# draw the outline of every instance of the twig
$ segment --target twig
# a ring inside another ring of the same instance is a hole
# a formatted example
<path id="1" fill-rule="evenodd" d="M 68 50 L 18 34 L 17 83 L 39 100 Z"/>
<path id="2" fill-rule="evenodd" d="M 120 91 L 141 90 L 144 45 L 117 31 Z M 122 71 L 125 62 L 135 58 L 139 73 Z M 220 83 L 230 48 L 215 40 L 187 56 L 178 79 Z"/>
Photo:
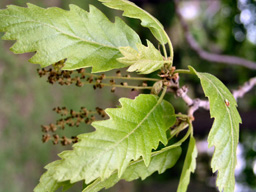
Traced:
<path id="1" fill-rule="evenodd" d="M 205 110 L 209 110 L 210 108 L 209 101 L 198 99 L 199 98 L 193 99 L 187 95 L 188 89 L 187 85 L 182 87 L 172 91 L 174 91 L 176 94 L 177 96 L 182 98 L 184 101 L 189 107 L 188 112 L 188 116 L 193 120 L 194 118 L 193 114 L 200 108 L 204 108 Z M 233 91 L 233 95 L 236 100 L 239 98 L 241 98 L 255 86 L 256 86 L 256 77 L 252 78 L 242 86 L 238 89 Z"/>
<path id="2" fill-rule="evenodd" d="M 256 77 L 252 78 L 247 82 L 242 85 L 244 86 L 239 87 L 239 89 L 238 90 L 234 90 L 233 93 L 234 98 L 237 100 L 238 98 L 242 98 L 244 95 L 245 94 L 251 90 L 255 85 L 256 87 Z"/>
<path id="3" fill-rule="evenodd" d="M 205 108 L 203 109 L 209 110 L 209 101 L 198 99 L 194 99 L 190 98 L 187 94 L 188 90 L 188 88 L 187 86 L 183 86 L 183 87 L 177 89 L 176 94 L 177 96 L 182 98 L 189 107 L 188 112 L 188 116 L 193 119 L 194 119 L 193 115 L 195 111 L 196 111 L 200 108 Z"/>
<path id="4" fill-rule="evenodd" d="M 185 34 L 186 40 L 189 45 L 202 59 L 213 62 L 220 63 L 224 63 L 230 65 L 237 65 L 246 67 L 250 69 L 256 70 L 256 62 L 250 61 L 239 57 L 226 55 L 216 54 L 208 52 L 202 49 L 196 41 L 195 39 L 190 32 L 189 27 L 187 23 L 183 17 L 180 11 L 179 6 L 179 0 L 175 0 L 175 7 L 176 13 L 179 19 Z"/>

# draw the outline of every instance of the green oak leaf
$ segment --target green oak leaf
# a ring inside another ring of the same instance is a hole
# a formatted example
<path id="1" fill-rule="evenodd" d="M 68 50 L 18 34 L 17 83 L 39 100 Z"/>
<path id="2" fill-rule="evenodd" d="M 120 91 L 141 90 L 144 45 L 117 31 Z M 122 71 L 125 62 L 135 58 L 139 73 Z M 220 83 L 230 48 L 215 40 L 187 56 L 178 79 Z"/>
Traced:
<path id="1" fill-rule="evenodd" d="M 127 0 L 98 0 L 108 7 L 115 9 L 124 11 L 123 16 L 134 18 L 141 20 L 141 25 L 150 29 L 152 33 L 161 44 L 163 45 L 167 43 L 169 38 L 164 30 L 164 28 L 160 22 L 146 11 L 137 6 L 133 3 Z"/>
<path id="2" fill-rule="evenodd" d="M 142 44 L 137 44 L 137 50 L 136 50 L 131 47 L 121 47 L 119 48 L 120 52 L 125 56 L 117 59 L 119 62 L 127 65 L 131 65 L 128 69 L 127 71 L 132 72 L 136 71 L 142 74 L 148 74 L 153 72 L 159 69 L 166 63 L 167 63 L 164 59 L 159 50 L 156 49 L 153 44 L 149 41 L 147 41 L 148 47 L 147 47 Z"/>
<path id="3" fill-rule="evenodd" d="M 71 187 L 74 185 L 69 182 L 70 181 L 59 182 L 53 178 L 54 171 L 48 171 L 42 175 L 40 179 L 40 183 L 38 184 L 34 190 L 34 192 L 46 192 L 55 191 L 61 187 L 62 187 L 62 191 L 66 191 Z M 57 161 L 54 161 L 55 165 L 56 165 L 61 162 Z"/>
<path id="4" fill-rule="evenodd" d="M 212 75 L 207 73 L 201 73 L 196 71 L 191 67 L 189 67 L 191 71 L 195 73 L 199 78 L 201 82 L 205 95 L 209 98 L 210 106 L 210 111 L 211 117 L 215 118 L 214 122 L 208 137 L 209 147 L 215 146 L 215 151 L 212 158 L 211 165 L 213 172 L 218 171 L 218 174 L 216 183 L 220 191 L 229 192 L 233 192 L 235 185 L 235 177 L 234 173 L 237 160 L 236 155 L 236 151 L 239 139 L 239 125 L 241 122 L 241 118 L 237 110 L 237 105 L 236 101 L 233 96 L 230 92 L 222 82 Z M 229 101 L 229 105 L 225 104 Z"/>
<path id="5" fill-rule="evenodd" d="M 127 25 L 123 22 L 120 18 L 116 17 L 115 23 L 110 22 L 104 14 L 95 7 L 90 6 L 90 12 L 85 11 L 77 6 L 70 4 L 70 10 L 68 11 L 53 7 L 53 8 L 44 9 L 28 3 L 27 8 L 10 5 L 5 9 L 0 11 L 0 31 L 6 32 L 2 39 L 9 40 L 18 40 L 10 49 L 15 53 L 37 52 L 30 60 L 31 63 L 40 64 L 43 68 L 64 59 L 68 59 L 62 69 L 71 70 L 79 68 L 92 67 L 92 72 L 108 71 L 112 69 L 126 67 L 126 65 L 120 63 L 116 59 L 122 56 L 118 48 L 120 47 L 129 46 L 136 48 L 136 44 L 141 42 L 139 36 Z"/>
<path id="6" fill-rule="evenodd" d="M 190 174 L 193 173 L 194 173 L 196 166 L 196 161 L 197 153 L 196 142 L 193 136 L 191 134 L 189 144 L 186 156 L 183 167 L 179 183 L 178 187 L 177 192 L 186 192 L 187 190 L 188 185 L 190 181 Z"/>
<path id="7" fill-rule="evenodd" d="M 173 146 L 169 146 L 159 151 L 155 152 L 152 153 L 151 158 L 152 159 L 148 167 L 146 167 L 142 159 L 135 161 L 131 162 L 124 173 L 121 177 L 121 178 L 118 177 L 118 173 L 116 171 L 107 179 L 103 181 L 99 179 L 95 180 L 92 184 L 88 185 L 83 191 L 84 192 L 97 192 L 104 188 L 109 188 L 116 184 L 119 180 L 123 179 L 127 181 L 131 181 L 140 178 L 143 180 L 152 174 L 156 171 L 160 174 L 164 172 L 168 169 L 174 166 L 179 158 L 181 153 L 181 147 L 174 145 Z"/>
<path id="8" fill-rule="evenodd" d="M 133 100 L 125 98 L 121 98 L 120 101 L 122 108 L 106 109 L 106 112 L 111 119 L 100 121 L 96 121 L 91 125 L 96 128 L 96 131 L 89 133 L 78 135 L 79 142 L 74 145 L 74 149 L 70 151 L 64 151 L 59 155 L 62 159 L 52 163 L 46 166 L 46 169 L 53 174 L 52 178 L 58 182 L 69 181 L 72 183 L 82 180 L 87 184 L 99 178 L 104 180 L 111 176 L 112 173 L 117 170 L 119 178 L 124 173 L 131 160 L 137 160 L 142 157 L 147 167 L 150 163 L 151 153 L 152 149 L 156 149 L 161 141 L 165 146 L 168 141 L 166 134 L 166 132 L 176 121 L 175 115 L 173 107 L 169 102 L 165 101 L 154 95 L 147 95 L 141 94 Z M 47 185 L 47 183 L 40 183 L 41 186 Z"/>

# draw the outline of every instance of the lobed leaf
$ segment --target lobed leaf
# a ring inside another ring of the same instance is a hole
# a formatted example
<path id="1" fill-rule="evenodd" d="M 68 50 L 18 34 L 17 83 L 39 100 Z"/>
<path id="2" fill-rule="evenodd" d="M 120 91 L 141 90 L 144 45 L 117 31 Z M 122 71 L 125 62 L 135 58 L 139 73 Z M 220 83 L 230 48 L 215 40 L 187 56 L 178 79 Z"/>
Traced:
<path id="1" fill-rule="evenodd" d="M 142 74 L 148 74 L 153 72 L 161 68 L 166 62 L 160 52 L 154 46 L 150 41 L 147 41 L 148 47 L 145 46 L 141 44 L 137 44 L 137 50 L 136 50 L 131 47 L 121 47 L 119 48 L 120 52 L 125 56 L 117 59 L 119 62 L 127 65 L 131 65 L 128 69 L 127 71 L 132 72 L 136 71 Z"/>
<path id="2" fill-rule="evenodd" d="M 143 180 L 152 174 L 157 171 L 160 174 L 164 172 L 168 169 L 174 166 L 179 158 L 181 153 L 181 147 L 177 146 L 170 146 L 165 148 L 164 148 L 159 151 L 155 152 L 153 152 L 151 157 L 152 159 L 148 167 L 146 167 L 142 159 L 135 161 L 130 163 L 123 175 L 119 179 L 117 171 L 116 173 L 116 171 L 107 179 L 103 181 L 99 179 L 98 179 L 84 189 L 83 192 L 97 192 L 104 188 L 109 188 L 116 184 L 119 180 L 123 179 L 127 181 L 131 181 L 140 178 Z"/>
<path id="3" fill-rule="evenodd" d="M 59 156 L 63 159 L 52 163 L 46 166 L 46 169 L 53 174 L 52 178 L 58 182 L 69 181 L 73 183 L 84 179 L 87 184 L 98 178 L 104 180 L 111 176 L 112 173 L 117 170 L 119 178 L 124 173 L 131 160 L 138 160 L 141 156 L 147 167 L 150 163 L 151 153 L 152 149 L 156 149 L 161 141 L 165 146 L 168 142 L 166 134 L 167 129 L 174 124 L 176 120 L 174 110 L 172 106 L 169 102 L 160 100 L 157 96 L 151 95 L 145 95 L 141 94 L 133 100 L 121 97 L 120 102 L 123 107 L 114 109 L 106 109 L 106 113 L 109 115 L 110 119 L 102 121 L 97 121 L 92 124 L 96 129 L 95 132 L 79 135 L 79 142 L 74 145 L 74 150 L 70 151 L 64 151 Z M 47 185 L 47 183 L 40 183 L 41 186 Z"/>
<path id="4" fill-rule="evenodd" d="M 196 142 L 193 136 L 191 134 L 189 144 L 186 156 L 183 167 L 179 183 L 178 187 L 177 192 L 186 192 L 187 190 L 188 185 L 190 181 L 190 174 L 193 173 L 194 173 L 196 166 L 196 161 L 197 153 Z"/>
<path id="5" fill-rule="evenodd" d="M 164 45 L 168 42 L 168 36 L 167 36 L 163 26 L 162 25 L 159 21 L 147 12 L 140 8 L 138 6 L 131 2 L 127 0 L 98 0 L 108 7 L 115 9 L 124 11 L 123 16 L 134 18 L 141 20 L 141 25 L 150 29 L 152 33 L 161 44 Z"/>
<path id="6" fill-rule="evenodd" d="M 34 192 L 46 192 L 55 191 L 61 187 L 64 189 L 61 191 L 65 191 L 74 185 L 69 182 L 70 181 L 59 182 L 53 178 L 54 172 L 54 170 L 50 171 L 48 171 L 42 175 L 40 179 L 40 183 L 38 184 L 34 190 Z M 60 163 L 58 162 L 60 161 L 53 162 L 57 164 Z"/>
<path id="7" fill-rule="evenodd" d="M 95 7 L 90 6 L 90 12 L 85 11 L 77 6 L 70 4 L 70 11 L 66 11 L 59 8 L 52 8 L 44 9 L 28 3 L 26 8 L 10 5 L 5 9 L 0 11 L 0 31 L 6 32 L 2 39 L 9 40 L 18 40 L 10 49 L 15 53 L 37 52 L 30 60 L 31 63 L 40 64 L 43 68 L 64 59 L 68 59 L 62 69 L 71 70 L 79 68 L 92 67 L 92 72 L 108 71 L 112 69 L 126 67 L 126 65 L 120 63 L 116 59 L 122 56 L 118 48 L 120 47 L 129 46 L 136 48 L 136 44 L 141 42 L 139 36 L 127 25 L 123 22 L 120 18 L 116 17 L 115 23 L 110 22 L 104 14 Z"/>
<path id="8" fill-rule="evenodd" d="M 210 106 L 210 111 L 211 117 L 215 118 L 214 122 L 208 137 L 209 147 L 215 146 L 215 151 L 212 160 L 211 165 L 213 172 L 218 171 L 218 174 L 216 183 L 220 191 L 229 192 L 233 192 L 235 185 L 235 177 L 234 173 L 237 160 L 236 155 L 236 151 L 239 139 L 239 125 L 241 122 L 241 118 L 237 110 L 237 105 L 236 101 L 233 96 L 230 92 L 222 82 L 212 75 L 207 73 L 201 73 L 197 72 L 190 66 L 190 70 L 196 74 L 199 78 L 201 82 L 205 95 L 209 98 Z M 228 102 L 230 104 L 225 104 Z"/>

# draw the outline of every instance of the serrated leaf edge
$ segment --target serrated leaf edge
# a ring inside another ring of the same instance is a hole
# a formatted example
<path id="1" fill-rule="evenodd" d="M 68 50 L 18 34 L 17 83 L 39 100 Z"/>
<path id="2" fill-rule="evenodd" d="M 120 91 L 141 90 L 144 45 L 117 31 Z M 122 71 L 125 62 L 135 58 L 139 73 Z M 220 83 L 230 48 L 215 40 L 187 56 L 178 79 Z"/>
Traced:
<path id="1" fill-rule="evenodd" d="M 181 144 L 182 143 L 177 143 L 175 144 L 174 144 L 170 146 L 164 148 L 158 151 L 152 152 L 151 157 L 151 158 L 167 151 L 173 149 L 178 148 Z M 92 188 L 96 187 L 96 186 L 102 182 L 102 180 L 100 179 L 95 180 L 92 184 L 91 184 L 86 187 L 82 192 L 86 192 Z M 130 166 L 136 165 L 137 164 L 143 161 L 144 160 L 140 158 L 139 160 L 134 161 L 129 164 L 127 168 Z M 111 176 L 117 173 L 117 169 L 116 171 L 114 171 L 111 175 Z M 163 172 L 160 170 L 158 170 L 158 173 L 160 174 Z M 143 180 L 146 178 L 140 178 Z"/>
<path id="2" fill-rule="evenodd" d="M 235 152 L 234 147 L 236 145 L 236 141 L 234 137 L 234 131 L 232 130 L 235 130 L 234 121 L 232 121 L 230 109 L 227 105 L 225 108 L 228 114 L 230 123 L 231 125 L 231 133 L 232 137 L 231 142 L 232 143 L 231 147 L 231 154 L 236 154 L 236 150 Z M 218 93 L 221 97 L 223 101 L 224 102 L 226 98 L 223 98 L 223 97 L 217 86 L 207 77 L 202 74 L 204 73 L 198 73 L 193 67 L 189 66 L 190 71 L 194 73 L 199 77 L 199 78 L 201 82 L 200 76 L 203 76 L 214 86 Z M 219 184 L 219 178 L 220 174 L 218 174 L 216 183 L 219 188 L 220 191 L 222 191 L 226 188 L 225 187 L 223 184 Z M 231 155 L 231 167 L 236 167 L 233 165 L 237 163 L 237 159 L 235 158 L 234 160 L 233 155 Z M 215 147 L 216 147 L 213 143 L 209 141 L 211 135 L 211 131 L 210 131 L 208 139 L 209 144 L 208 145 L 209 148 L 214 146 Z M 215 172 L 219 170 L 216 166 L 217 166 L 216 162 L 213 166 L 212 162 L 211 164 L 213 172 Z M 233 174 L 229 174 L 229 179 L 230 181 L 230 176 L 234 175 L 234 169 L 232 169 Z M 215 148 L 213 155 L 212 160 L 214 159 L 216 150 Z M 214 118 L 216 121 L 216 117 L 214 117 L 211 113 L 211 118 Z M 237 104 L 234 98 L 235 106 L 236 108 L 237 106 Z M 237 121 L 240 123 L 241 123 L 241 118 Z M 208 96 L 206 96 L 209 100 L 210 102 L 210 97 Z M 214 125 L 214 122 L 213 123 Z M 238 144 L 238 141 L 237 142 Z"/>

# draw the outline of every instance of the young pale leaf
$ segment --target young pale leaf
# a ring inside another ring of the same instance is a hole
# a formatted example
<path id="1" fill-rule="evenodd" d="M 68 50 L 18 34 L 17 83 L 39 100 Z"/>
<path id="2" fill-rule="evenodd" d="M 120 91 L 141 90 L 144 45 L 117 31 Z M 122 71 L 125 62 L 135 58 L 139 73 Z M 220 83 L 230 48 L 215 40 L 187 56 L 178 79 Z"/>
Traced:
<path id="1" fill-rule="evenodd" d="M 127 0 L 97 0 L 104 3 L 103 4 L 113 9 L 121 10 L 124 11 L 123 16 L 139 19 L 141 20 L 141 25 L 150 29 L 152 33 L 156 38 L 162 45 L 166 44 L 168 41 L 168 36 L 167 36 L 163 26 L 162 25 L 159 21 L 147 12 L 137 6 L 133 3 Z"/>
<path id="2" fill-rule="evenodd" d="M 136 71 L 142 74 L 148 74 L 153 72 L 161 68 L 166 62 L 160 52 L 160 51 L 155 48 L 153 44 L 149 41 L 147 41 L 148 47 L 147 47 L 142 44 L 137 44 L 137 47 L 138 51 L 134 49 L 131 47 L 121 47 L 119 48 L 120 52 L 125 56 L 121 58 L 116 59 L 120 62 L 127 65 L 131 65 L 128 69 L 127 71 L 132 72 Z"/>
<path id="3" fill-rule="evenodd" d="M 229 192 L 233 192 L 235 184 L 235 177 L 234 173 L 237 160 L 236 157 L 236 151 L 239 139 L 239 124 L 241 123 L 241 119 L 236 107 L 238 106 L 233 96 L 230 92 L 222 82 L 212 75 L 207 73 L 200 73 L 196 71 L 190 66 L 190 70 L 196 74 L 199 78 L 201 82 L 205 95 L 209 98 L 210 106 L 210 111 L 211 117 L 215 118 L 214 122 L 208 137 L 209 147 L 215 146 L 215 151 L 212 159 L 211 166 L 214 172 L 218 170 L 217 185 L 220 191 Z"/>
<path id="4" fill-rule="evenodd" d="M 190 180 L 190 174 L 193 173 L 194 173 L 196 166 L 196 161 L 197 153 L 196 142 L 193 136 L 191 136 L 186 156 L 183 167 L 179 183 L 178 187 L 177 192 L 186 192 L 187 190 L 188 185 Z"/>
<path id="5" fill-rule="evenodd" d="M 43 68 L 64 59 L 68 59 L 62 69 L 70 70 L 79 68 L 92 67 L 92 72 L 106 71 L 117 68 L 126 67 L 124 64 L 119 63 L 116 59 L 122 56 L 118 48 L 120 47 L 129 46 L 136 48 L 136 44 L 141 42 L 138 35 L 117 16 L 115 23 L 110 22 L 103 13 L 91 5 L 89 13 L 74 5 L 70 5 L 70 11 L 66 11 L 58 8 L 52 8 L 44 9 L 28 3 L 26 8 L 11 5 L 6 9 L 0 11 L 0 31 L 6 32 L 2 39 L 9 40 L 18 40 L 10 49 L 15 53 L 37 52 L 30 60 L 31 63 L 40 64 Z"/>
<path id="6" fill-rule="evenodd" d="M 177 146 L 171 146 L 167 147 L 162 149 L 162 150 L 155 152 L 152 153 L 151 157 L 152 159 L 148 167 L 146 167 L 142 159 L 132 162 L 129 165 L 124 173 L 120 179 L 116 171 L 107 179 L 103 181 L 99 179 L 98 179 L 84 189 L 83 192 L 97 192 L 104 188 L 109 188 L 116 184 L 119 180 L 123 179 L 127 181 L 131 181 L 140 178 L 143 180 L 152 174 L 156 171 L 160 174 L 164 172 L 165 170 L 170 168 L 174 166 L 179 158 L 181 153 L 181 147 Z"/>
<path id="7" fill-rule="evenodd" d="M 176 120 L 174 110 L 171 104 L 167 101 L 159 100 L 159 97 L 152 95 L 145 95 L 141 94 L 133 100 L 121 97 L 120 102 L 123 107 L 114 109 L 106 109 L 106 113 L 109 115 L 110 119 L 102 121 L 97 121 L 92 124 L 96 129 L 95 132 L 79 135 L 79 142 L 74 145 L 74 150 L 70 151 L 65 151 L 60 154 L 61 159 L 46 166 L 49 172 L 54 172 L 53 179 L 61 182 L 69 180 L 73 183 L 84 179 L 87 184 L 98 178 L 104 180 L 111 176 L 114 171 L 118 170 L 119 177 L 122 175 L 129 164 L 131 160 L 136 160 L 142 157 L 147 167 L 150 163 L 151 153 L 152 149 L 157 149 L 160 140 L 165 146 L 168 142 L 166 134 L 167 129 L 174 124 Z M 48 183 L 43 183 L 40 185 L 45 185 Z"/>
<path id="8" fill-rule="evenodd" d="M 158 95 L 162 89 L 163 85 L 163 81 L 161 80 L 159 81 L 158 81 L 155 83 L 154 84 L 151 90 L 151 94 Z"/>

